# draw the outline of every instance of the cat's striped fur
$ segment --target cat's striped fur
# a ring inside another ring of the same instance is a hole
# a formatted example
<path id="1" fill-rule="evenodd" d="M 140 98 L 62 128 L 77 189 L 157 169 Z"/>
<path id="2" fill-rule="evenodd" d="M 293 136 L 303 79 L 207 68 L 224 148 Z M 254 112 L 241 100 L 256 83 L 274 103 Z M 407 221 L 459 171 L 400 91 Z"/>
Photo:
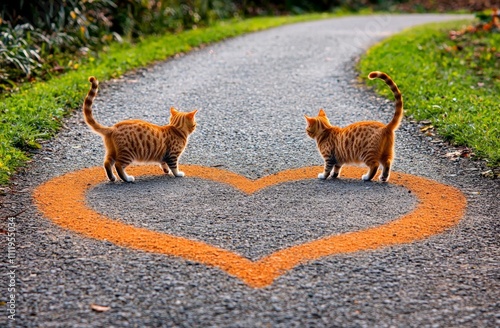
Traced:
<path id="1" fill-rule="evenodd" d="M 374 121 L 357 122 L 342 128 L 331 125 L 323 109 L 320 109 L 318 116 L 314 117 L 305 116 L 307 123 L 307 134 L 316 141 L 318 150 L 324 159 L 324 172 L 319 174 L 317 178 L 324 179 L 328 178 L 333 170 L 332 177 L 337 177 L 341 170 L 342 165 L 350 163 L 364 163 L 369 167 L 369 171 L 361 179 L 368 181 L 372 179 L 381 164 L 383 168 L 380 181 L 385 182 L 389 179 L 392 162 L 394 158 L 394 149 L 395 131 L 399 126 L 403 116 L 403 102 L 401 93 L 394 81 L 385 73 L 376 71 L 369 74 L 370 79 L 380 78 L 391 88 L 396 100 L 394 117 L 387 125 Z"/>
<path id="2" fill-rule="evenodd" d="M 112 170 L 113 165 L 122 181 L 134 182 L 134 177 L 127 175 L 125 168 L 134 161 L 141 162 L 155 162 L 159 163 L 164 172 L 168 174 L 172 172 L 174 176 L 181 177 L 185 174 L 178 170 L 177 162 L 187 144 L 189 135 L 194 131 L 196 126 L 195 117 L 197 110 L 189 112 L 178 112 L 173 106 L 170 110 L 171 115 L 169 125 L 159 126 L 140 120 L 128 120 L 120 122 L 110 127 L 104 126 L 96 122 L 92 114 L 92 105 L 98 91 L 98 80 L 94 77 L 89 77 L 91 87 L 84 101 L 83 110 L 85 120 L 91 129 L 102 136 L 106 150 L 104 161 L 104 168 L 110 181 L 116 180 Z"/>

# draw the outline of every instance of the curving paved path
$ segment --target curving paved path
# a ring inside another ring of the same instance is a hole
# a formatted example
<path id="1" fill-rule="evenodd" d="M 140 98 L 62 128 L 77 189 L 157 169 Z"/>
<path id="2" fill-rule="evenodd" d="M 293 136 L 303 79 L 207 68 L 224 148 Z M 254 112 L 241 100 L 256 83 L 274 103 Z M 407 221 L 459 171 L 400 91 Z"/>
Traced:
<path id="1" fill-rule="evenodd" d="M 37 154 L 28 171 L 16 177 L 16 192 L 5 196 L 4 208 L 14 213 L 25 210 L 14 219 L 17 231 L 15 263 L 17 320 L 8 324 L 25 327 L 148 326 L 292 327 L 296 326 L 327 327 L 492 327 L 499 324 L 498 240 L 499 183 L 480 178 L 476 164 L 462 160 L 451 162 L 439 156 L 441 148 L 418 134 L 415 126 L 404 122 L 397 135 L 397 159 L 393 170 L 452 186 L 457 193 L 445 194 L 429 184 L 428 191 L 444 198 L 432 209 L 441 211 L 435 221 L 459 211 L 461 195 L 466 196 L 467 208 L 458 225 L 422 240 L 368 251 L 345 252 L 286 267 L 292 255 L 280 258 L 284 268 L 271 280 L 251 280 L 264 272 L 264 266 L 251 266 L 276 252 L 283 254 L 307 242 L 387 224 L 421 206 L 426 191 L 408 192 L 419 183 L 382 185 L 344 178 L 336 181 L 285 178 L 268 183 L 265 177 L 287 170 L 323 164 L 312 141 L 305 134 L 304 114 L 314 115 L 323 106 L 333 123 L 341 125 L 370 118 L 386 122 L 393 116 L 393 104 L 358 86 L 353 66 L 357 57 L 371 44 L 406 27 L 428 22 L 454 19 L 459 16 L 405 15 L 352 17 L 290 25 L 229 40 L 137 72 L 114 82 L 104 83 L 95 104 L 95 117 L 105 125 L 127 118 L 141 118 L 160 124 L 165 123 L 170 105 L 186 111 L 198 107 L 198 126 L 180 163 L 190 175 L 183 179 L 139 175 L 136 184 L 98 183 L 105 176 L 102 170 L 81 174 L 73 185 L 59 185 L 56 189 L 64 195 L 73 195 L 78 188 L 88 188 L 84 209 L 74 214 L 60 198 L 45 200 L 63 209 L 54 219 L 76 215 L 74 230 L 101 232 L 97 219 L 85 223 L 88 211 L 153 233 L 126 248 L 119 237 L 126 234 L 112 223 L 110 238 L 90 234 L 95 239 L 64 229 L 39 212 L 32 198 L 35 187 L 64 174 L 100 165 L 103 153 L 101 138 L 91 133 L 78 113 L 67 120 L 67 128 Z M 187 243 L 180 253 L 183 258 L 133 249 L 139 243 L 166 235 L 216 247 L 215 256 L 219 248 L 231 253 L 228 267 L 207 265 Z M 92 310 L 91 303 L 111 307 L 102 314 Z M 243 265 L 249 265 L 250 280 L 241 279 Z M 197 171 L 196 166 L 210 167 L 212 171 Z M 258 181 L 254 187 L 242 177 Z M 220 182 L 232 179 L 233 187 Z M 136 229 L 126 238 L 137 238 Z M 195 177 L 200 172 L 208 178 Z M 266 266 L 271 270 L 277 261 Z"/>

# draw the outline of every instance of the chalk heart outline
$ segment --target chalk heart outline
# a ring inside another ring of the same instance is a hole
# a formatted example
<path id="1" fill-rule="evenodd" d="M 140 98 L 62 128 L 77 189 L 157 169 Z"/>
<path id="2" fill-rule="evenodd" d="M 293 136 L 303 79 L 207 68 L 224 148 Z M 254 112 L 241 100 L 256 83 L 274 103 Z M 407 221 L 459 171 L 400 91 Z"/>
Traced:
<path id="1" fill-rule="evenodd" d="M 389 246 L 414 242 L 442 232 L 456 225 L 463 215 L 466 205 L 466 198 L 458 189 L 428 179 L 394 171 L 391 176 L 391 183 L 402 186 L 410 190 L 418 198 L 418 204 L 412 211 L 385 224 L 358 231 L 329 236 L 277 251 L 254 262 L 236 253 L 198 241 L 141 228 L 110 219 L 88 208 L 85 203 L 85 194 L 91 188 L 106 181 L 101 167 L 94 167 L 69 173 L 51 180 L 39 186 L 34 192 L 33 196 L 40 211 L 48 218 L 61 227 L 98 240 L 106 240 L 120 246 L 178 257 L 216 267 L 241 280 L 251 287 L 258 288 L 269 286 L 277 278 L 298 265 L 332 255 L 377 249 Z M 316 166 L 287 170 L 256 180 L 251 180 L 232 172 L 216 168 L 193 165 L 183 165 L 182 168 L 188 177 L 195 177 L 229 185 L 245 193 L 250 194 L 277 184 L 314 178 L 323 168 Z M 134 175 L 160 175 L 160 170 L 155 166 L 134 166 L 127 171 Z M 345 167 L 342 172 L 342 179 L 350 178 L 359 179 L 365 170 L 357 167 Z"/>

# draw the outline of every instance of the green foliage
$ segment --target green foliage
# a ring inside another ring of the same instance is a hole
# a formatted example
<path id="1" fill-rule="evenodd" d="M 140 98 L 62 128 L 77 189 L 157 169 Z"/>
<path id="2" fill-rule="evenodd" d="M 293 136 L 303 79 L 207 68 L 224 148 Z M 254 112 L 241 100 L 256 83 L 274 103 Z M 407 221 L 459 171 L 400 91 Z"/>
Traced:
<path id="1" fill-rule="evenodd" d="M 376 7 L 378 9 L 386 9 L 396 2 L 400 2 L 402 0 L 284 0 L 242 0 L 240 7 L 243 15 L 262 14 L 270 15 L 284 13 L 301 14 L 309 12 L 328 12 L 340 10 L 355 12 L 368 8 Z"/>
<path id="2" fill-rule="evenodd" d="M 8 78 L 7 67 L 12 67 L 14 72 L 18 72 L 21 74 L 30 75 L 33 67 L 37 67 L 40 66 L 40 57 L 36 49 L 25 40 L 24 35 L 28 34 L 33 31 L 33 27 L 28 24 L 18 25 L 13 28 L 10 24 L 6 25 L 0 31 L 0 78 L 4 79 Z"/>
<path id="3" fill-rule="evenodd" d="M 457 29 L 466 23 L 460 22 L 453 22 L 427 25 L 411 29 L 385 40 L 368 51 L 359 64 L 360 75 L 365 76 L 372 70 L 386 71 L 398 84 L 404 95 L 406 115 L 411 115 L 418 120 L 429 119 L 443 137 L 457 144 L 472 147 L 479 156 L 488 159 L 491 165 L 500 165 L 500 102 L 498 96 L 500 92 L 500 33 L 482 32 L 466 34 L 455 40 L 449 39 L 448 32 L 452 29 Z M 390 91 L 384 85 L 369 80 L 368 85 L 374 85 L 377 91 L 390 98 Z"/>
<path id="4" fill-rule="evenodd" d="M 206 26 L 213 23 L 218 20 L 232 18 L 238 16 L 238 8 L 232 1 L 226 0 L 211 1 L 209 0 L 195 0 L 191 1 L 179 0 L 152 0 L 148 1 L 140 0 L 114 0 L 115 6 L 111 12 L 113 31 L 128 38 L 135 38 L 152 34 L 158 34 L 167 31 L 177 31 L 194 27 Z"/>
<path id="5" fill-rule="evenodd" d="M 66 71 L 67 67 L 61 66 L 63 60 L 68 57 L 77 57 L 87 52 L 89 46 L 98 48 L 112 40 L 111 26 L 106 14 L 110 11 L 105 8 L 112 4 L 111 0 L 82 1 L 78 0 L 42 1 L 14 1 L 5 3 L 2 8 L 0 22 L 0 76 L 0 89 L 12 89 L 17 83 L 38 78 L 48 79 L 52 74 L 56 74 Z"/>

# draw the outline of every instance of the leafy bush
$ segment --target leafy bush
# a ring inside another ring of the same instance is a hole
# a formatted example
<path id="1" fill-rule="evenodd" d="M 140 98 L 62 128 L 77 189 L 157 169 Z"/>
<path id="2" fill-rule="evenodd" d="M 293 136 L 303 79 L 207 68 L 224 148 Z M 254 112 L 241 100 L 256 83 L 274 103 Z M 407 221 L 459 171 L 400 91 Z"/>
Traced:
<path id="1" fill-rule="evenodd" d="M 33 68 L 40 66 L 41 59 L 39 55 L 39 51 L 31 44 L 26 41 L 25 36 L 33 32 L 33 27 L 27 23 L 26 24 L 18 25 L 13 28 L 10 24 L 6 24 L 0 30 L 0 77 L 2 80 L 6 80 L 9 74 L 8 67 L 12 68 L 10 74 L 23 74 L 29 76 Z"/>
<path id="2" fill-rule="evenodd" d="M 67 70 L 59 63 L 65 57 L 71 57 L 75 54 L 90 47 L 97 47 L 111 40 L 111 24 L 105 13 L 109 13 L 108 7 L 114 5 L 111 0 L 84 1 L 72 0 L 50 1 L 20 1 L 6 2 L 2 7 L 0 22 L 0 71 L 0 88 L 4 90 L 11 88 L 17 83 L 38 78 L 42 78 Z"/>
<path id="3" fill-rule="evenodd" d="M 123 36 L 131 38 L 135 38 L 151 34 L 162 33 L 166 31 L 185 29 L 203 25 L 208 25 L 218 20 L 234 17 L 238 15 L 238 10 L 236 6 L 232 1 L 226 0 L 195 0 L 191 1 L 181 0 L 170 0 L 166 1 L 158 0 L 152 0 L 148 1 L 140 0 L 115 0 L 115 6 L 112 11 L 112 20 L 113 30 Z"/>

